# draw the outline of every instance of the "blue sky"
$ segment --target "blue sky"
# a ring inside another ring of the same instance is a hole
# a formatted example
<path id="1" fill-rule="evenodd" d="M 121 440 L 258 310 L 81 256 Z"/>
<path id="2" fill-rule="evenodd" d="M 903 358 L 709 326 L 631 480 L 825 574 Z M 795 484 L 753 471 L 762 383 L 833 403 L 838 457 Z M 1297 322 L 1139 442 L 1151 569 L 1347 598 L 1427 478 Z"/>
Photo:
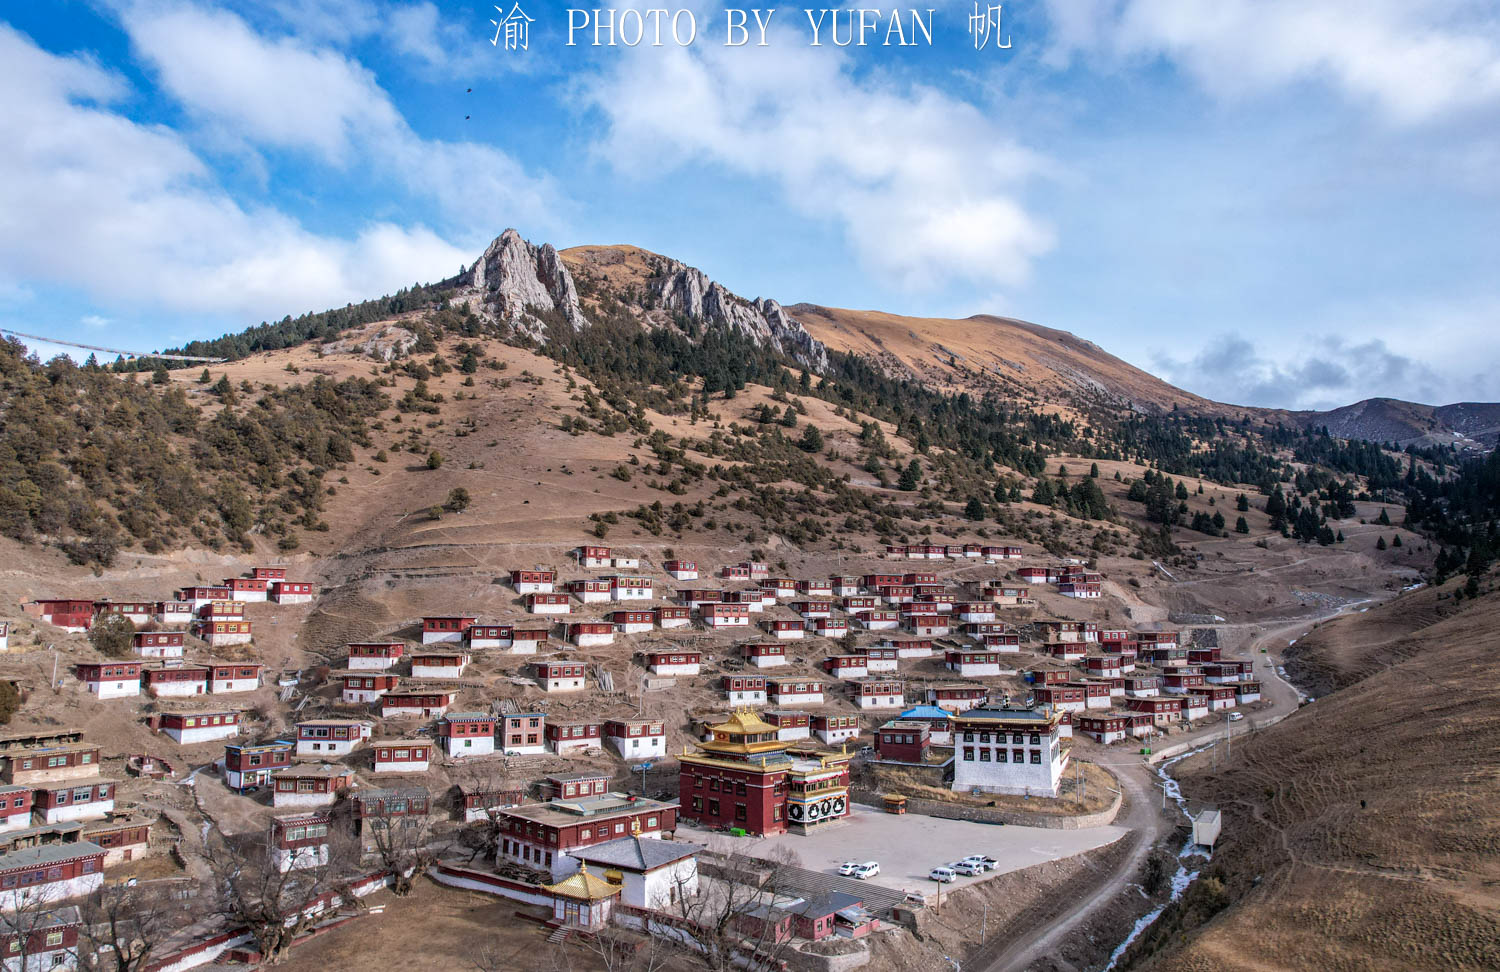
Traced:
<path id="1" fill-rule="evenodd" d="M 812 47 L 802 8 L 778 8 L 765 47 L 723 47 L 723 5 L 695 4 L 700 35 L 691 47 L 566 47 L 567 6 L 532 0 L 529 50 L 491 46 L 493 4 L 363 0 L 273 0 L 254 4 L 177 0 L 61 1 L 9 6 L 0 25 L 0 261 L 0 326 L 90 343 L 149 350 L 450 275 L 508 225 L 553 244 L 630 242 L 686 260 L 743 294 L 924 315 L 1007 314 L 1072 331 L 1197 393 L 1243 404 L 1321 408 L 1379 394 L 1435 402 L 1500 399 L 1500 10 L 1480 0 L 1036 0 L 1003 6 L 1010 50 L 975 50 L 965 29 L 973 5 L 937 0 L 932 47 Z"/>

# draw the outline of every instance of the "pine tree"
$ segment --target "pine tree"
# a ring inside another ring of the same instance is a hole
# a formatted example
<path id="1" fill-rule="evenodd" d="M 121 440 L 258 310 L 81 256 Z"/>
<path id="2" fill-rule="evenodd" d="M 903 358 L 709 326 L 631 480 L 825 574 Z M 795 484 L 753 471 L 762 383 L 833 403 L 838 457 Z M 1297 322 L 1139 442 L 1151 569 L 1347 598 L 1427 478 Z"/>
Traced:
<path id="1" fill-rule="evenodd" d="M 1387 549 L 1387 544 L 1385 538 L 1382 536 L 1377 539 L 1376 549 L 1382 551 Z"/>
<path id="2" fill-rule="evenodd" d="M 1249 527 L 1246 520 L 1242 515 L 1236 519 L 1235 532 L 1242 534 L 1249 534 Z"/>
<path id="3" fill-rule="evenodd" d="M 984 519 L 985 515 L 985 509 L 981 501 L 976 497 L 970 497 L 965 508 L 965 514 L 966 518 L 972 521 L 979 521 Z"/>
<path id="4" fill-rule="evenodd" d="M 1097 462 L 1091 464 L 1090 472 L 1089 474 L 1090 478 L 1097 479 L 1100 475 L 1100 471 Z"/>
<path id="5" fill-rule="evenodd" d="M 1245 512 L 1249 510 L 1249 500 L 1245 493 L 1239 493 L 1236 499 L 1236 510 L 1239 512 Z"/>
<path id="6" fill-rule="evenodd" d="M 802 435 L 798 442 L 799 448 L 808 453 L 818 453 L 822 451 L 824 444 L 824 440 L 821 432 L 816 425 L 809 422 L 805 427 Z"/>
<path id="7" fill-rule="evenodd" d="M 903 491 L 913 492 L 919 487 L 922 476 L 922 471 L 919 463 L 914 457 L 903 471 L 898 482 L 898 488 Z"/>
<path id="8" fill-rule="evenodd" d="M 425 464 L 429 470 L 435 470 L 441 467 L 444 461 L 443 457 L 437 450 L 430 452 Z"/>
<path id="9" fill-rule="evenodd" d="M 205 367 L 197 380 L 197 384 L 209 384 L 212 382 L 212 378 L 209 369 Z"/>
<path id="10" fill-rule="evenodd" d="M 1394 548 L 1398 548 L 1402 546 L 1401 536 L 1397 535 L 1393 538 L 1391 546 Z"/>
<path id="11" fill-rule="evenodd" d="M 1266 504 L 1265 511 L 1270 518 L 1270 526 L 1272 530 L 1280 532 L 1285 530 L 1288 509 L 1285 496 L 1279 484 L 1278 484 L 1268 498 Z"/>
<path id="12" fill-rule="evenodd" d="M 1376 521 L 1377 524 L 1384 526 L 1390 526 L 1391 522 L 1386 508 L 1382 507 Z"/>
<path id="13" fill-rule="evenodd" d="M 1051 482 L 1043 478 L 1039 479 L 1032 496 L 1032 502 L 1046 506 L 1052 505 L 1056 498 Z"/>

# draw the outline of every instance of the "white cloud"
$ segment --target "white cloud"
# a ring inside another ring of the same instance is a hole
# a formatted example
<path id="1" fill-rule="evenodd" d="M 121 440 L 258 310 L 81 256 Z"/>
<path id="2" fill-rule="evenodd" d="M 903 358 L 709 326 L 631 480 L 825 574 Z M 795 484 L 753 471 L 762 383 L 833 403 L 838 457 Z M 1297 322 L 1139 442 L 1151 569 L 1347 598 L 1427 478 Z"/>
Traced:
<path id="1" fill-rule="evenodd" d="M 389 292 L 414 280 L 447 277 L 469 256 L 425 228 L 374 224 L 347 239 L 312 234 L 277 209 L 242 207 L 216 184 L 208 168 L 174 131 L 133 122 L 106 107 L 130 94 L 122 80 L 86 58 L 50 54 L 5 24 L 0 26 L 0 89 L 8 93 L 7 111 L 0 113 L 0 174 L 0 278 L 72 287 L 98 300 L 194 312 L 211 312 L 270 318 Z"/>
<path id="2" fill-rule="evenodd" d="M 1052 59 L 1062 62 L 1078 54 L 1092 58 L 1135 60 L 1163 57 L 1173 60 L 1219 95 L 1238 96 L 1305 81 L 1328 83 L 1355 101 L 1372 104 L 1397 123 L 1413 123 L 1500 102 L 1500 22 L 1492 5 L 1465 0 L 1205 0 L 1047 0 L 1053 35 Z"/>
<path id="3" fill-rule="evenodd" d="M 1334 335 L 1264 349 L 1237 335 L 1220 335 L 1187 359 L 1157 352 L 1152 361 L 1158 374 L 1181 387 L 1227 403 L 1294 409 L 1328 409 L 1372 397 L 1388 397 L 1437 405 L 1463 400 L 1494 400 L 1500 393 L 1493 375 L 1500 364 L 1487 349 L 1474 348 L 1467 369 L 1454 361 L 1438 369 L 1416 348 L 1417 357 L 1392 348 L 1381 338 L 1345 339 Z M 1421 330 L 1443 329 L 1437 321 L 1427 320 Z"/>
<path id="4" fill-rule="evenodd" d="M 338 169 L 368 171 L 374 179 L 395 182 L 413 194 L 436 203 L 444 220 L 468 235 L 492 234 L 511 224 L 555 231 L 563 204 L 551 179 L 531 176 L 510 154 L 489 145 L 422 138 L 413 131 L 371 72 L 349 56 L 327 45 L 311 45 L 299 37 L 270 37 L 257 32 L 236 14 L 175 2 L 142 2 L 123 11 L 122 20 L 138 53 L 154 68 L 161 87 L 218 141 L 302 152 Z"/>
<path id="5" fill-rule="evenodd" d="M 110 318 L 94 314 L 82 316 L 80 322 L 89 328 L 100 329 L 107 327 L 113 323 Z"/>
<path id="6" fill-rule="evenodd" d="M 1021 203 L 1020 192 L 1048 163 L 1013 140 L 998 121 L 974 106 L 929 87 L 883 79 L 855 80 L 849 59 L 834 49 L 775 44 L 767 48 L 640 49 L 622 54 L 616 68 L 588 81 L 583 96 L 604 114 L 609 127 L 597 150 L 624 172 L 707 163 L 776 184 L 792 207 L 809 216 L 836 221 L 865 265 L 907 289 L 935 288 L 956 279 L 1010 287 L 1027 280 L 1033 261 L 1053 246 L 1053 232 Z"/>

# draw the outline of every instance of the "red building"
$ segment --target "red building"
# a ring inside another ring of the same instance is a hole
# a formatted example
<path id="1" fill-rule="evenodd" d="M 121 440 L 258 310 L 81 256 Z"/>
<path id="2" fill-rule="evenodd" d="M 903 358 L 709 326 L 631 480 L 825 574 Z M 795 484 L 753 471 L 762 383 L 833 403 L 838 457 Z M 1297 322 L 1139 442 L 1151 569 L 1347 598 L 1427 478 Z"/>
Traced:
<path id="1" fill-rule="evenodd" d="M 545 722 L 544 735 L 547 745 L 554 753 L 563 754 L 577 750 L 601 748 L 602 722 L 587 720 L 562 720 L 556 721 L 549 719 Z"/>
<path id="2" fill-rule="evenodd" d="M 227 578 L 224 585 L 229 588 L 232 599 L 242 601 L 266 601 L 270 583 L 265 579 L 255 578 Z"/>
<path id="3" fill-rule="evenodd" d="M 542 795 L 545 800 L 559 799 L 570 800 L 607 795 L 610 791 L 610 775 L 606 773 L 591 772 L 549 773 L 542 785 Z"/>
<path id="4" fill-rule="evenodd" d="M 568 854 L 571 850 L 603 843 L 633 834 L 645 837 L 655 837 L 675 833 L 679 807 L 672 803 L 606 793 L 602 795 L 514 807 L 496 811 L 501 837 L 497 860 L 519 864 L 548 872 L 556 879 L 574 873 L 579 863 Z"/>
<path id="5" fill-rule="evenodd" d="M 33 602 L 28 607 L 34 610 L 44 621 L 69 631 L 78 632 L 87 631 L 92 625 L 94 617 L 94 602 L 90 599 L 42 599 Z"/>
<path id="6" fill-rule="evenodd" d="M 223 763 L 226 784 L 230 789 L 241 791 L 266 785 L 274 772 L 291 765 L 295 746 L 293 742 L 286 740 L 276 740 L 266 743 L 239 745 L 226 745 Z"/>
<path id="7" fill-rule="evenodd" d="M 931 745 L 931 728 L 928 722 L 897 719 L 883 724 L 877 732 L 876 750 L 881 759 L 909 763 L 922 763 Z"/>
<path id="8" fill-rule="evenodd" d="M 791 828 L 800 831 L 845 817 L 849 811 L 849 756 L 817 750 L 799 750 L 779 738 L 778 728 L 748 710 L 738 710 L 724 723 L 710 727 L 711 738 L 700 744 L 700 753 L 680 755 L 680 798 L 683 816 L 709 827 L 738 828 L 754 834 L 776 834 Z"/>
<path id="9" fill-rule="evenodd" d="M 313 584 L 305 582 L 283 581 L 274 582 L 271 586 L 271 598 L 278 603 L 295 603 L 311 601 L 313 596 Z"/>
<path id="10" fill-rule="evenodd" d="M 460 642 L 468 628 L 477 623 L 478 618 L 473 616 L 430 616 L 422 618 L 422 644 L 429 644 L 443 642 Z"/>

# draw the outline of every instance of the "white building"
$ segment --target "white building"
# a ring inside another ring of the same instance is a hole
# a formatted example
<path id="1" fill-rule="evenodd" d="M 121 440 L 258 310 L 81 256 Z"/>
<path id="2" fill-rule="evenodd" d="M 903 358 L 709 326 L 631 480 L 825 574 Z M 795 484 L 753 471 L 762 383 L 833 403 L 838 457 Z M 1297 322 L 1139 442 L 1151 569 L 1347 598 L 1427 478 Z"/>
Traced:
<path id="1" fill-rule="evenodd" d="M 454 679 L 460 678 L 471 659 L 467 653 L 413 653 L 410 675 L 415 678 Z"/>
<path id="2" fill-rule="evenodd" d="M 652 600 L 654 592 L 654 583 L 649 577 L 617 575 L 610 578 L 610 596 L 615 601 L 620 602 Z"/>
<path id="3" fill-rule="evenodd" d="M 613 624 L 608 622 L 576 622 L 568 625 L 568 638 L 574 644 L 580 647 L 591 647 L 608 645 L 614 643 L 615 633 L 615 628 Z"/>
<path id="4" fill-rule="evenodd" d="M 369 746 L 373 751 L 373 772 L 378 774 L 383 773 L 424 773 L 429 769 L 434 744 L 427 740 L 398 739 L 394 740 L 373 741 Z"/>
<path id="5" fill-rule="evenodd" d="M 948 651 L 945 656 L 945 665 L 948 670 L 953 671 L 965 677 L 988 677 L 1002 675 L 1000 653 L 995 651 L 962 649 Z"/>
<path id="6" fill-rule="evenodd" d="M 729 703 L 734 706 L 749 705 L 763 705 L 767 702 L 765 678 L 759 676 L 725 675 L 720 680 Z"/>
<path id="7" fill-rule="evenodd" d="M 301 756 L 314 755 L 324 758 L 342 757 L 352 752 L 372 735 L 373 723 L 366 721 L 341 719 L 308 720 L 297 724 L 297 736 L 296 755 Z"/>
<path id="8" fill-rule="evenodd" d="M 140 695 L 141 663 L 137 661 L 127 662 L 107 662 L 82 664 L 77 667 L 77 674 L 91 693 L 101 699 L 111 699 Z"/>
<path id="9" fill-rule="evenodd" d="M 1069 751 L 1062 749 L 1058 714 L 1025 709 L 991 709 L 980 708 L 953 715 L 955 757 L 952 790 L 964 792 L 976 790 L 993 793 L 1056 797 L 1059 782 L 1069 762 Z"/>
<path id="10" fill-rule="evenodd" d="M 868 679 L 858 683 L 855 692 L 855 703 L 861 710 L 882 709 L 899 709 L 905 707 L 904 688 L 902 682 L 885 679 Z"/>
<path id="11" fill-rule="evenodd" d="M 604 733 L 607 744 L 627 760 L 652 759 L 663 757 L 666 753 L 666 738 L 664 721 L 645 719 L 629 720 L 607 720 L 604 725 Z"/>
<path id="12" fill-rule="evenodd" d="M 239 732 L 239 713 L 235 711 L 226 711 L 204 712 L 163 713 L 161 717 L 161 731 L 179 744 L 188 745 L 236 736 Z"/>
<path id="13" fill-rule="evenodd" d="M 681 900 L 695 897 L 699 889 L 696 856 L 704 848 L 682 841 L 668 841 L 653 837 L 629 836 L 600 844 L 572 849 L 569 855 L 590 866 L 593 873 L 615 872 L 622 877 L 620 903 L 635 908 L 671 912 Z"/>
<path id="14" fill-rule="evenodd" d="M 326 866 L 329 860 L 329 817 L 322 813 L 302 813 L 281 816 L 273 819 L 270 830 L 269 849 L 272 862 L 280 873 Z"/>
<path id="15" fill-rule="evenodd" d="M 652 674 L 669 676 L 682 675 L 699 675 L 701 668 L 701 653 L 696 651 L 653 651 L 645 653 L 644 659 L 648 669 Z"/>
<path id="16" fill-rule="evenodd" d="M 826 744 L 835 745 L 857 738 L 861 731 L 858 717 L 853 715 L 817 715 L 812 717 L 812 729 L 815 736 Z"/>
<path id="17" fill-rule="evenodd" d="M 187 626 L 193 620 L 194 606 L 192 602 L 186 601 L 173 600 L 157 602 L 156 618 L 162 625 Z"/>
<path id="18" fill-rule="evenodd" d="M 89 778 L 80 780 L 39 784 L 33 788 L 33 812 L 41 823 L 52 824 L 98 819 L 108 816 L 115 808 L 116 781 L 99 778 Z"/>
<path id="19" fill-rule="evenodd" d="M 15 912 L 34 908 L 39 904 L 50 909 L 51 903 L 89 896 L 103 885 L 103 862 L 107 850 L 89 842 L 51 844 L 19 849 L 0 857 L 0 912 Z"/>
<path id="20" fill-rule="evenodd" d="M 438 732 L 444 751 L 449 758 L 457 759 L 491 755 L 495 750 L 495 739 L 496 717 L 479 712 L 446 713 L 439 725 Z"/>

